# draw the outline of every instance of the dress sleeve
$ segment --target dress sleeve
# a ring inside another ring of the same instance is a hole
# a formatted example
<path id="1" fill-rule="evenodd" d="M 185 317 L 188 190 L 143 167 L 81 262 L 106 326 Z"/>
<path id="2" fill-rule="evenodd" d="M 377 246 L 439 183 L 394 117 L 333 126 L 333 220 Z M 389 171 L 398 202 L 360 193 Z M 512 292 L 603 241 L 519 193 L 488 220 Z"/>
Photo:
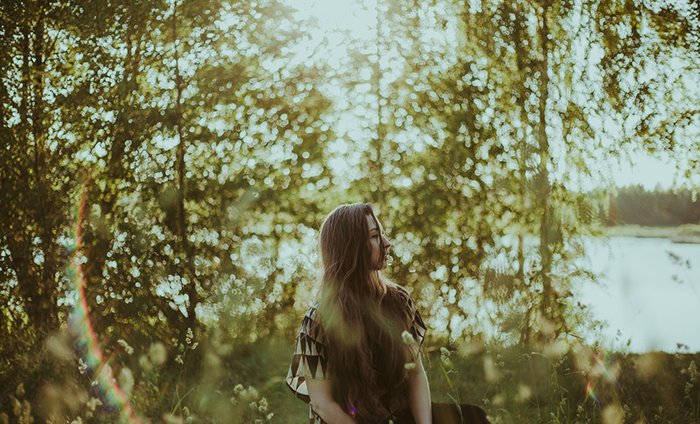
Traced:
<path id="1" fill-rule="evenodd" d="M 285 382 L 295 395 L 306 403 L 310 402 L 306 381 L 310 379 L 327 379 L 326 339 L 322 328 L 317 325 L 312 325 L 317 318 L 315 306 L 311 306 L 303 318 L 299 333 L 296 340 L 294 352 Z"/>
<path id="2" fill-rule="evenodd" d="M 409 331 L 417 342 L 419 347 L 421 346 L 424 340 L 427 329 L 421 315 L 415 302 L 405 288 L 399 287 L 405 296 L 406 300 L 406 312 L 410 320 Z"/>

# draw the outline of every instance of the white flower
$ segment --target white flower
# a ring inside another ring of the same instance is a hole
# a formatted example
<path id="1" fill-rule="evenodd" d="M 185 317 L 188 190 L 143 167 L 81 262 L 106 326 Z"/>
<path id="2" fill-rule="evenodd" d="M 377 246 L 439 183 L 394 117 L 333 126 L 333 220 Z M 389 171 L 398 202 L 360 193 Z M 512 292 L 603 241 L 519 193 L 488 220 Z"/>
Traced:
<path id="1" fill-rule="evenodd" d="M 180 417 L 170 413 L 165 413 L 162 417 L 164 423 L 167 424 L 183 424 L 184 420 Z"/>
<path id="2" fill-rule="evenodd" d="M 120 386 L 123 391 L 127 396 L 131 394 L 134 384 L 134 379 L 132 371 L 129 368 L 125 367 L 121 369 L 118 380 Z"/>
<path id="3" fill-rule="evenodd" d="M 97 407 L 102 405 L 102 403 L 100 399 L 99 398 L 91 397 L 86 404 L 86 405 L 90 411 L 94 411 Z"/>
<path id="4" fill-rule="evenodd" d="M 153 365 L 149 359 L 146 355 L 143 354 L 139 356 L 139 361 L 138 359 L 139 366 L 145 371 L 147 372 L 153 369 Z"/>
<path id="5" fill-rule="evenodd" d="M 119 339 L 117 342 L 124 350 L 128 355 L 132 355 L 134 353 L 134 349 L 123 339 Z"/>
<path id="6" fill-rule="evenodd" d="M 241 397 L 243 401 L 248 401 L 258 399 L 259 395 L 257 391 L 254 387 L 250 386 L 248 386 L 248 388 L 242 392 L 241 393 Z"/>
<path id="7" fill-rule="evenodd" d="M 154 365 L 159 366 L 165 363 L 167 356 L 167 352 L 165 346 L 160 342 L 152 343 L 149 349 L 148 355 Z"/>

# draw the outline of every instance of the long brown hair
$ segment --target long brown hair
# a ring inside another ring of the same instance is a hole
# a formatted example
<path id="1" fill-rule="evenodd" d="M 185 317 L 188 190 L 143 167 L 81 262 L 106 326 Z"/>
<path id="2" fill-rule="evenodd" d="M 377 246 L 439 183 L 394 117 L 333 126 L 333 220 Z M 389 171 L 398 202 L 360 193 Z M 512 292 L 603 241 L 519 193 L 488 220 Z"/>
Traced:
<path id="1" fill-rule="evenodd" d="M 336 401 L 349 412 L 354 413 L 357 422 L 377 422 L 388 418 L 390 413 L 407 406 L 407 372 L 404 364 L 411 361 L 411 352 L 401 339 L 402 331 L 406 330 L 409 324 L 398 286 L 383 278 L 372 264 L 367 216 L 371 216 L 379 229 L 378 222 L 370 204 L 365 203 L 338 206 L 325 220 L 320 230 L 320 248 L 323 265 L 323 272 L 318 310 L 319 316 L 318 324 L 323 326 L 328 344 L 327 349 L 328 371 L 333 383 L 333 395 Z M 380 264 L 385 256 L 384 243 L 380 243 Z"/>

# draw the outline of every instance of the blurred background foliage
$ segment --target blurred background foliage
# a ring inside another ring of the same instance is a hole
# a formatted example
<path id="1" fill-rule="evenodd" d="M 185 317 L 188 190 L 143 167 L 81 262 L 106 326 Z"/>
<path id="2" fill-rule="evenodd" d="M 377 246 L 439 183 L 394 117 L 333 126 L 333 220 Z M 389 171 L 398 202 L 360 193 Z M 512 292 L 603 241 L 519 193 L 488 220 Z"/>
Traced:
<path id="1" fill-rule="evenodd" d="M 80 300 L 72 260 L 81 261 L 90 323 L 105 359 L 134 410 L 145 420 L 156 422 L 303 422 L 307 411 L 283 386 L 295 333 L 318 279 L 316 232 L 324 215 L 342 202 L 371 201 L 394 246 L 395 258 L 386 275 L 411 289 L 430 327 L 426 351 L 434 398 L 484 404 L 495 422 L 654 422 L 698 422 L 700 411 L 694 357 L 682 355 L 595 361 L 600 353 L 579 343 L 581 331 L 593 324 L 572 294 L 573 287 L 594 281 L 597 275 L 581 265 L 582 237 L 601 234 L 601 226 L 614 224 L 671 225 L 700 223 L 696 199 L 700 173 L 698 44 L 700 9 L 693 3 L 618 1 L 364 1 L 356 5 L 374 18 L 357 31 L 323 31 L 317 16 L 286 0 L 5 1 L 0 2 L 0 269 L 0 420 L 15 422 L 114 422 L 125 407 L 92 384 L 95 373 L 74 348 L 82 334 L 68 328 L 69 316 Z M 674 158 L 684 190 L 650 193 L 640 188 L 612 189 L 608 170 L 637 150 Z M 620 394 L 655 375 L 660 366 L 674 376 L 665 387 Z M 79 198 L 86 197 L 82 250 L 76 253 L 75 238 Z M 634 363 L 648 372 L 618 379 L 617 373 Z M 605 394 L 595 400 L 585 388 L 601 379 Z M 655 212 L 635 216 L 643 203 Z"/>

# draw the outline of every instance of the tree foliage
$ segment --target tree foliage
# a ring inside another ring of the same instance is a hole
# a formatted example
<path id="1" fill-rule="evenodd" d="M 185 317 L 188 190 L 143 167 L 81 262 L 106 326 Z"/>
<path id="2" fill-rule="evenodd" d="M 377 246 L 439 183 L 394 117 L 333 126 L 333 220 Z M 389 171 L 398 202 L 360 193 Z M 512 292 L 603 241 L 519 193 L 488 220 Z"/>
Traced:
<path id="1" fill-rule="evenodd" d="M 119 377 L 139 369 L 131 401 L 150 418 L 197 404 L 201 417 L 241 414 L 252 420 L 265 411 L 243 409 L 254 391 L 220 389 L 246 376 L 246 370 L 221 371 L 221 358 L 244 357 L 259 340 L 289 331 L 314 290 L 317 263 L 315 237 L 322 217 L 341 201 L 373 201 L 394 245 L 396 260 L 389 270 L 392 279 L 413 289 L 433 330 L 433 343 L 460 345 L 466 338 L 545 349 L 554 341 L 578 335 L 585 318 L 573 299 L 573 288 L 596 277 L 576 260 L 584 255 L 581 239 L 592 234 L 603 192 L 584 192 L 585 182 L 605 180 L 601 169 L 635 150 L 675 156 L 689 186 L 698 182 L 698 9 L 693 5 L 624 1 L 496 1 L 365 2 L 356 6 L 372 14 L 371 33 L 319 34 L 320 26 L 283 0 L 155 0 L 102 2 L 37 0 L 0 3 L 0 223 L 0 359 L 0 406 L 24 383 L 31 399 L 64 379 L 86 389 L 92 377 L 75 358 L 62 372 L 55 366 L 56 340 L 64 340 L 71 310 L 84 299 L 100 348 Z M 84 246 L 79 252 L 74 245 L 79 197 L 87 199 L 81 224 Z M 79 300 L 72 260 L 82 262 L 86 297 Z M 645 194 L 621 192 L 615 207 L 621 213 Z M 60 412 L 71 419 L 86 411 L 82 395 Z M 61 413 L 41 410 L 33 412 L 44 418 Z M 198 403 L 184 400 L 189 389 Z M 111 420 L 108 407 L 98 419 Z"/>

